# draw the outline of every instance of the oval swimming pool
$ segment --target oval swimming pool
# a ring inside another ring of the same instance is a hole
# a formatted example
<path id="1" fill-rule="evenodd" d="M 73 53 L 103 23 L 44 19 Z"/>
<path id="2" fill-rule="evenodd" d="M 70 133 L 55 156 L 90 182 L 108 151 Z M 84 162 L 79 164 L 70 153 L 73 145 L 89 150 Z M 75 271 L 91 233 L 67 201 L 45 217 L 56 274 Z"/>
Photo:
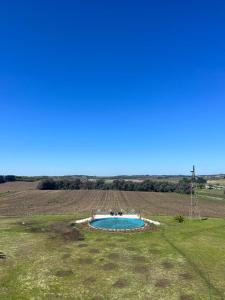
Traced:
<path id="1" fill-rule="evenodd" d="M 109 217 L 111 218 L 104 218 L 92 220 L 90 223 L 90 226 L 96 228 L 96 229 L 111 230 L 131 230 L 141 228 L 145 226 L 145 222 L 141 219 L 133 218 L 113 217 Z"/>

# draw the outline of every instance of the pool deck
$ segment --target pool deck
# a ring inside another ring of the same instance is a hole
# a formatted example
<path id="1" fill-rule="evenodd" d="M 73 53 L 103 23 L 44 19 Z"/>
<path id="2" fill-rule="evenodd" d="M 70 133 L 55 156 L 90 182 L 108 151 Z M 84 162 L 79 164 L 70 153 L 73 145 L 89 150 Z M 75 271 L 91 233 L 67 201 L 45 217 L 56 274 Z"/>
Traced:
<path id="1" fill-rule="evenodd" d="M 97 214 L 93 216 L 93 219 L 109 218 L 132 218 L 139 219 L 140 217 L 140 215 L 136 214 L 128 214 L 118 215 L 102 214 Z"/>
<path id="2" fill-rule="evenodd" d="M 136 214 L 125 214 L 121 216 L 119 215 L 115 216 L 114 214 L 113 216 L 109 214 L 97 214 L 92 217 L 87 218 L 74 221 L 76 222 L 74 223 L 80 224 L 87 223 L 85 222 L 90 222 L 90 221 L 95 219 L 110 218 L 134 218 L 141 219 L 147 222 L 158 226 L 159 224 L 160 226 L 160 222 L 152 220 L 145 218 L 140 218 L 140 215 Z"/>

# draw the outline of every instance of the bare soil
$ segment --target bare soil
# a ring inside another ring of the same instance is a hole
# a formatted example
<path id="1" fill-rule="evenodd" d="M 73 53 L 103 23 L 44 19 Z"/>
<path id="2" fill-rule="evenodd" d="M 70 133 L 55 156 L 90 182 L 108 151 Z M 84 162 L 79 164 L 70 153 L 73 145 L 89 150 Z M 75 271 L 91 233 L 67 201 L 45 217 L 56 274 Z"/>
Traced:
<path id="1" fill-rule="evenodd" d="M 134 256 L 133 259 L 135 262 L 145 262 L 146 261 L 146 257 L 142 256 Z"/>
<path id="2" fill-rule="evenodd" d="M 83 248 L 88 247 L 88 244 L 84 243 L 80 244 L 78 244 L 78 247 Z"/>
<path id="3" fill-rule="evenodd" d="M 125 209 L 134 209 L 142 212 L 146 214 L 157 215 L 188 215 L 190 202 L 190 196 L 181 194 L 171 193 L 137 192 L 131 192 L 92 190 L 44 190 L 36 190 L 37 182 L 9 182 L 0 184 L 0 216 L 16 216 L 42 214 L 64 214 L 74 212 L 89 212 L 98 209 L 108 210 L 112 208 L 116 210 Z M 224 217 L 225 213 L 225 202 L 223 201 L 201 197 L 199 200 L 200 211 L 202 216 L 219 217 Z"/>
<path id="4" fill-rule="evenodd" d="M 192 280 L 193 278 L 193 276 L 189 273 L 184 273 L 180 274 L 180 277 L 186 280 Z"/>
<path id="5" fill-rule="evenodd" d="M 147 266 L 143 265 L 136 265 L 134 268 L 134 273 L 137 273 L 144 274 L 148 273 L 149 270 Z"/>
<path id="6" fill-rule="evenodd" d="M 162 266 L 166 269 L 172 269 L 174 267 L 172 263 L 170 262 L 165 261 L 165 262 L 162 263 Z"/>
<path id="7" fill-rule="evenodd" d="M 113 285 L 113 287 L 118 288 L 126 288 L 128 286 L 128 282 L 124 279 L 120 279 L 116 281 Z"/>
<path id="8" fill-rule="evenodd" d="M 165 279 L 161 279 L 157 281 L 155 285 L 156 287 L 163 288 L 167 288 L 165 287 L 169 286 L 169 280 Z"/>
<path id="9" fill-rule="evenodd" d="M 94 254 L 100 253 L 100 250 L 96 248 L 92 248 L 88 250 L 89 253 Z"/>
<path id="10" fill-rule="evenodd" d="M 90 284 L 95 283 L 97 279 L 95 278 L 97 277 L 91 276 L 89 277 L 84 280 L 84 284 Z"/>
<path id="11" fill-rule="evenodd" d="M 0 184 L 0 193 L 8 192 L 12 191 L 16 191 L 31 190 L 36 189 L 38 182 L 30 182 L 20 181 L 17 181 L 13 182 L 8 182 Z"/>
<path id="12" fill-rule="evenodd" d="M 22 221 L 14 223 L 16 224 L 25 227 L 27 231 L 34 233 L 48 233 L 49 237 L 52 238 L 60 237 L 61 238 L 68 241 L 80 241 L 84 239 L 83 236 L 77 228 L 69 226 L 67 222 L 57 222 L 48 226 L 43 227 L 41 223 L 42 222 L 34 221 Z"/>
<path id="13" fill-rule="evenodd" d="M 91 258 L 80 258 L 79 261 L 80 264 L 83 265 L 88 265 L 93 263 L 93 259 Z"/>
<path id="14" fill-rule="evenodd" d="M 114 260 L 115 259 L 119 259 L 120 257 L 121 256 L 117 253 L 109 253 L 108 256 L 108 258 Z"/>
<path id="15" fill-rule="evenodd" d="M 63 277 L 68 276 L 73 274 L 73 271 L 71 270 L 59 270 L 54 274 L 59 277 Z"/>
<path id="16" fill-rule="evenodd" d="M 102 266 L 103 270 L 107 271 L 111 271 L 117 269 L 118 266 L 116 264 L 112 263 L 108 263 L 104 265 L 103 264 L 103 268 Z"/>
<path id="17" fill-rule="evenodd" d="M 6 259 L 6 254 L 5 254 L 2 252 L 0 252 L 0 259 Z"/>

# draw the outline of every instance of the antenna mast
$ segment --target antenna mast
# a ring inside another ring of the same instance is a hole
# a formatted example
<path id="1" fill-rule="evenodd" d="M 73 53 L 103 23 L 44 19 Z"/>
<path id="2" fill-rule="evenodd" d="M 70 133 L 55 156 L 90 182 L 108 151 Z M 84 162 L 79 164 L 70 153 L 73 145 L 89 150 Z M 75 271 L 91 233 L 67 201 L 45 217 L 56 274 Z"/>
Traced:
<path id="1" fill-rule="evenodd" d="M 198 201 L 197 190 L 197 185 L 196 178 L 195 167 L 193 164 L 193 168 L 191 172 L 192 173 L 191 184 L 191 200 L 190 207 L 189 216 L 191 219 L 194 218 L 200 218 L 200 214 Z"/>

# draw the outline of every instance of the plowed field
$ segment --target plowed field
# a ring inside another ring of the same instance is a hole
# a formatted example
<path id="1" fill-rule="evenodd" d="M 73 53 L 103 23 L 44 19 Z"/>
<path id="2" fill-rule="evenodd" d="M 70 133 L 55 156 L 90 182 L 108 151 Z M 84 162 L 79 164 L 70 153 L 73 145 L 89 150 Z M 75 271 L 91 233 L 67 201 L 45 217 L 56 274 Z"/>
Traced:
<path id="1" fill-rule="evenodd" d="M 46 214 L 89 212 L 92 210 L 103 209 L 107 210 L 112 209 L 117 210 L 121 209 L 140 210 L 142 214 L 153 215 L 178 215 L 176 214 L 188 215 L 188 212 L 190 200 L 190 196 L 173 193 L 136 192 L 109 191 L 95 190 L 71 190 L 41 191 L 35 189 L 37 183 L 26 183 L 18 182 L 16 183 L 8 183 L 0 185 L 0 215 L 23 215 Z M 213 200 L 201 197 L 199 200 L 201 215 L 204 216 L 221 217 L 225 216 L 225 202 L 221 200 Z"/>

